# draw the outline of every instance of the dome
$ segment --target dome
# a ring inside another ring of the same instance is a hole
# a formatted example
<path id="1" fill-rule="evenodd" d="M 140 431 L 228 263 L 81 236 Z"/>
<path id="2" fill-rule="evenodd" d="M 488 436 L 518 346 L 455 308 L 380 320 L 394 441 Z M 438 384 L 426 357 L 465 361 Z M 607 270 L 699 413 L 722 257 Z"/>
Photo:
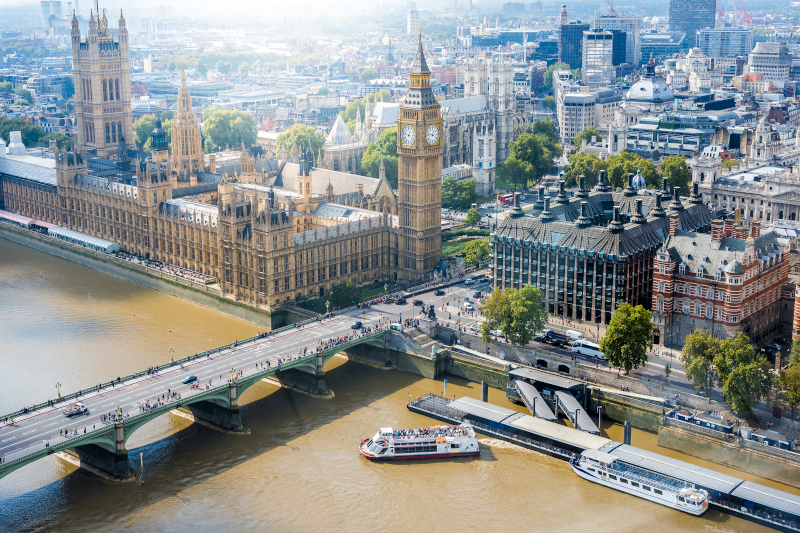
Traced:
<path id="1" fill-rule="evenodd" d="M 634 177 L 632 183 L 633 188 L 638 189 L 636 190 L 646 189 L 647 185 L 639 170 L 637 170 L 637 174 Z"/>
<path id="2" fill-rule="evenodd" d="M 744 269 L 742 264 L 737 260 L 735 260 L 724 269 L 727 274 L 744 274 Z"/>
<path id="3" fill-rule="evenodd" d="M 626 99 L 631 102 L 665 103 L 674 101 L 674 97 L 671 89 L 662 80 L 655 78 L 644 78 L 633 85 L 626 94 Z"/>
<path id="4" fill-rule="evenodd" d="M 151 133 L 151 144 L 150 148 L 152 152 L 169 150 L 169 144 L 167 141 L 167 136 L 166 132 L 163 128 L 160 118 L 157 118 L 155 126 Z"/>

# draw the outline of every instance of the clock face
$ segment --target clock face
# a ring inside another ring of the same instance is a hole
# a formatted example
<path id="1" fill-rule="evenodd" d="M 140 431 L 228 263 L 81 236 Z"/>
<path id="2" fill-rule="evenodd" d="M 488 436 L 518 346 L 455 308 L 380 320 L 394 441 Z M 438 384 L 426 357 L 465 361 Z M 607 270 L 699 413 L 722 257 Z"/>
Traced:
<path id="1" fill-rule="evenodd" d="M 413 127 L 407 124 L 402 130 L 402 139 L 404 144 L 409 145 L 413 145 L 415 138 L 415 131 Z"/>
<path id="2" fill-rule="evenodd" d="M 439 137 L 439 131 L 437 127 L 432 125 L 427 130 L 426 138 L 429 145 L 433 145 L 437 144 Z"/>

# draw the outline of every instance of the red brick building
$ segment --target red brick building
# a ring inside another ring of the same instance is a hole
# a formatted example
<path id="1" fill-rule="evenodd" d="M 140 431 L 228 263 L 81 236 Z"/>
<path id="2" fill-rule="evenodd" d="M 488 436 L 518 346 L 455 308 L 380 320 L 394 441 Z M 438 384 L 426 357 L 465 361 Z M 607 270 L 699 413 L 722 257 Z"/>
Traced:
<path id="1" fill-rule="evenodd" d="M 711 234 L 702 234 L 679 230 L 677 218 L 672 214 L 669 236 L 657 253 L 654 263 L 653 307 L 652 315 L 657 343 L 672 346 L 680 346 L 687 335 L 698 329 L 709 330 L 715 338 L 734 337 L 740 330 L 749 336 L 753 343 L 762 344 L 781 332 L 780 310 L 782 290 L 788 283 L 790 246 L 779 242 L 777 234 L 771 232 L 761 235 L 759 222 L 754 220 L 750 236 L 746 229 L 730 220 L 713 220 Z"/>

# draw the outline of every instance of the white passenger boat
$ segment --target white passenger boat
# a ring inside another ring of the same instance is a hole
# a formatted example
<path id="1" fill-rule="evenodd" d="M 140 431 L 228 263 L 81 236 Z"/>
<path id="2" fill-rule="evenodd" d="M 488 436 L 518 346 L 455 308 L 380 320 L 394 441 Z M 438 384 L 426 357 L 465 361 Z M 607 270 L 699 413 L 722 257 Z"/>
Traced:
<path id="1" fill-rule="evenodd" d="M 382 428 L 370 439 L 362 440 L 359 449 L 364 456 L 372 460 L 430 459 L 432 458 L 472 456 L 479 455 L 480 451 L 476 435 L 470 423 L 463 423 L 457 426 L 436 426 L 428 428 L 414 429 L 402 429 Z"/>
<path id="2" fill-rule="evenodd" d="M 587 480 L 678 510 L 694 515 L 702 515 L 708 508 L 708 493 L 685 482 L 622 462 L 616 456 L 590 448 L 571 460 L 570 464 L 577 475 Z"/>

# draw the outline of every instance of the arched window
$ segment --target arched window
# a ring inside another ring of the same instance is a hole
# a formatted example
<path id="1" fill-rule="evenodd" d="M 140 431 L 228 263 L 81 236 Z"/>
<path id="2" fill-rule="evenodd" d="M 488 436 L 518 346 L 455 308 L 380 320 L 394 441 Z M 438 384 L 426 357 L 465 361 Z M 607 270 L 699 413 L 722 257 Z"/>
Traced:
<path id="1" fill-rule="evenodd" d="M 120 94 L 119 83 L 119 79 L 115 79 L 115 88 L 116 100 L 120 100 Z"/>
<path id="2" fill-rule="evenodd" d="M 700 181 L 703 182 L 705 177 L 705 175 L 702 171 L 700 174 Z"/>
<path id="3" fill-rule="evenodd" d="M 115 143 L 117 142 L 117 138 L 116 123 L 112 122 L 111 125 L 111 142 Z"/>
<path id="4" fill-rule="evenodd" d="M 106 143 L 109 144 L 111 143 L 111 139 L 110 124 L 106 122 L 105 127 L 105 131 Z"/>
<path id="5" fill-rule="evenodd" d="M 106 79 L 102 81 L 103 93 L 103 100 L 106 101 L 108 100 L 107 85 Z"/>

